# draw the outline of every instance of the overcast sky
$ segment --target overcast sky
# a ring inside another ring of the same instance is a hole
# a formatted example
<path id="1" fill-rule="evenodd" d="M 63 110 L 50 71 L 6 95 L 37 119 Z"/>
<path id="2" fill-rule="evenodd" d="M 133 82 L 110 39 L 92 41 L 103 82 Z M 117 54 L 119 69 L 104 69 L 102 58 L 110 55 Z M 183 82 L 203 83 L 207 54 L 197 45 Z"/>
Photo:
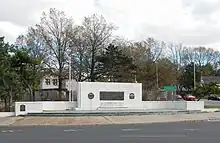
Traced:
<path id="1" fill-rule="evenodd" d="M 26 31 L 28 27 L 38 23 L 43 10 L 44 11 L 48 11 L 50 7 L 65 11 L 67 15 L 72 16 L 77 23 L 81 22 L 84 16 L 87 16 L 91 14 L 96 13 L 104 15 L 107 20 L 116 24 L 120 29 L 115 33 L 131 40 L 141 40 L 149 37 L 153 37 L 159 40 L 163 40 L 169 42 L 175 42 L 190 45 L 206 45 L 220 50 L 220 0 L 1 0 L 0 11 L 0 36 L 5 36 L 12 43 L 18 35 Z"/>

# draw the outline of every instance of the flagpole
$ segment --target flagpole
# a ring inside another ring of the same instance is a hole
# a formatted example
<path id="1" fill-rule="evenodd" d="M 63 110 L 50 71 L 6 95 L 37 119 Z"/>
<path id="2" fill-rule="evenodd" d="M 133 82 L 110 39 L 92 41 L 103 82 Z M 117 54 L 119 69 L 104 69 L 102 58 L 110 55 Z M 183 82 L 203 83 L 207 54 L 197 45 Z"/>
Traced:
<path id="1" fill-rule="evenodd" d="M 69 103 L 71 100 L 71 56 L 69 56 Z"/>

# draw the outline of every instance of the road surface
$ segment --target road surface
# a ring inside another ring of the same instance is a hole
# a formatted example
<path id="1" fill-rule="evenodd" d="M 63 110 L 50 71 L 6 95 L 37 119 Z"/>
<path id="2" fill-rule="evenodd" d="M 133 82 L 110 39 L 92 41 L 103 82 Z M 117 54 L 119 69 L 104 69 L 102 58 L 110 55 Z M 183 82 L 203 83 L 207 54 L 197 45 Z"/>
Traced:
<path id="1" fill-rule="evenodd" d="M 0 137 L 1 143 L 135 143 L 133 142 L 144 143 L 148 142 L 151 143 L 198 143 L 217 143 L 220 139 L 219 135 L 220 131 L 220 123 L 216 122 L 203 122 L 199 123 L 175 123 L 153 124 L 147 124 L 125 125 L 110 125 L 88 126 L 72 126 L 66 127 L 62 126 L 52 127 L 53 126 L 44 127 L 40 126 L 32 127 L 0 127 Z"/>

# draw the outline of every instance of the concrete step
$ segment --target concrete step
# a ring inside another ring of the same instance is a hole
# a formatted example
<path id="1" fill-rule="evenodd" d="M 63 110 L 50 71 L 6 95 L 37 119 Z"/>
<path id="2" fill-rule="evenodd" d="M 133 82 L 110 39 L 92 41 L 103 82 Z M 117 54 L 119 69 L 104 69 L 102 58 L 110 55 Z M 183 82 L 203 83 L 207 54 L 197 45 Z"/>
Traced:
<path id="1" fill-rule="evenodd" d="M 115 111 L 120 110 L 133 110 L 135 109 L 130 109 L 127 107 L 98 107 L 97 110 L 102 110 L 109 111 L 109 110 L 111 111 L 114 110 L 112 111 L 117 110 Z"/>

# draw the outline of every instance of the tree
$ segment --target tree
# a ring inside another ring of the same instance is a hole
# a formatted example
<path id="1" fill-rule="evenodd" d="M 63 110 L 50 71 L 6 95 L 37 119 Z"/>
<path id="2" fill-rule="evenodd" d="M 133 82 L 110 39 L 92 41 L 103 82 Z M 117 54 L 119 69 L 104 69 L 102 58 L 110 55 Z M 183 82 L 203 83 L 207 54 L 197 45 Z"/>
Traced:
<path id="1" fill-rule="evenodd" d="M 122 50 L 118 49 L 120 48 L 111 44 L 110 44 L 100 56 L 97 56 L 98 65 L 97 68 L 100 71 L 96 72 L 101 74 L 97 75 L 102 79 L 106 79 L 107 81 L 116 82 L 134 82 L 135 78 L 135 75 L 136 67 L 133 63 L 132 59 L 124 54 Z"/>
<path id="2" fill-rule="evenodd" d="M 209 64 L 213 64 L 217 62 L 218 60 L 219 62 L 219 58 L 220 54 L 219 52 L 214 50 L 210 48 L 203 47 L 200 47 L 192 49 L 195 50 L 192 52 L 195 52 L 195 60 L 198 65 L 201 66 Z"/>
<path id="3" fill-rule="evenodd" d="M 15 55 L 18 56 L 16 59 L 20 59 L 20 62 L 26 63 L 28 67 L 26 67 L 27 73 L 28 74 L 29 74 L 28 80 L 27 77 L 24 77 L 25 81 L 26 79 L 25 83 L 29 90 L 30 96 L 29 100 L 34 100 L 35 102 L 35 91 L 39 90 L 40 78 L 41 80 L 43 69 L 43 64 L 42 64 L 45 57 L 44 54 L 44 43 L 42 39 L 43 38 L 40 38 L 38 34 L 37 29 L 31 28 L 29 28 L 28 31 L 29 32 L 25 35 L 21 35 L 17 38 L 16 42 L 16 46 L 19 48 L 14 51 L 16 52 Z M 23 52 L 23 57 L 19 57 L 20 55 L 18 54 L 19 52 Z M 23 60 L 25 56 L 28 61 L 22 61 L 22 58 Z M 14 65 L 18 64 L 19 63 L 15 63 Z"/>
<path id="4" fill-rule="evenodd" d="M 100 15 L 93 14 L 93 15 L 86 17 L 85 17 L 82 25 L 85 31 L 84 32 L 84 38 L 86 39 L 85 43 L 86 42 L 87 49 L 85 63 L 87 63 L 87 68 L 89 72 L 88 75 L 88 79 L 92 82 L 94 82 L 96 79 L 96 67 L 97 63 L 96 56 L 100 55 L 100 53 L 104 48 L 106 46 L 110 43 L 110 39 L 112 35 L 113 30 L 117 29 L 116 28 L 113 24 L 109 23 L 111 24 L 107 23 L 107 22 L 103 16 L 98 16 Z"/>
<path id="5" fill-rule="evenodd" d="M 167 54 L 167 56 L 171 62 L 175 64 L 176 66 L 177 64 L 177 69 L 178 71 L 180 67 L 183 66 L 183 56 L 185 49 L 186 51 L 186 47 L 185 47 L 181 44 L 176 44 L 172 43 L 167 46 L 167 51 L 166 49 L 165 54 Z"/>
<path id="6" fill-rule="evenodd" d="M 212 83 L 204 84 L 196 88 L 193 93 L 197 98 L 199 100 L 202 98 L 206 97 L 208 95 L 213 94 L 217 95 L 215 94 L 220 94 L 220 88 L 216 85 L 218 84 L 214 82 Z"/>
<path id="7" fill-rule="evenodd" d="M 200 67 L 201 72 L 201 76 L 214 76 L 216 74 L 216 70 L 215 72 L 213 65 L 210 64 L 212 63 L 209 63 Z"/>
<path id="8" fill-rule="evenodd" d="M 215 63 L 219 61 L 220 52 L 219 54 L 219 52 L 209 48 L 203 47 L 197 47 L 195 48 L 187 48 L 183 53 L 183 60 L 185 64 L 185 65 L 190 64 L 190 63 L 195 61 L 195 62 L 199 67 L 209 64 L 209 63 L 214 65 Z"/>
<path id="9" fill-rule="evenodd" d="M 192 90 L 194 87 L 194 63 L 193 63 L 186 65 L 182 70 L 181 77 L 180 75 L 179 82 L 181 89 L 184 87 L 185 89 Z M 195 70 L 196 79 L 196 83 L 200 83 L 201 79 L 201 73 L 197 65 L 195 65 L 196 67 L 195 66 L 196 72 Z"/>
<path id="10" fill-rule="evenodd" d="M 152 38 L 150 38 L 146 39 L 145 41 L 143 41 L 148 52 L 146 53 L 148 53 L 147 58 L 152 61 L 156 61 L 161 57 L 163 50 L 166 46 L 164 42 L 161 42 L 156 40 Z"/>
<path id="11" fill-rule="evenodd" d="M 65 74 L 66 65 L 69 58 L 70 48 L 71 36 L 73 32 L 73 23 L 71 18 L 67 18 L 63 11 L 59 11 L 55 9 L 50 9 L 49 14 L 43 13 L 40 24 L 36 25 L 39 36 L 41 37 L 44 43 L 45 48 L 44 50 L 45 54 L 44 63 L 49 69 L 54 69 L 56 70 L 52 73 L 58 77 L 58 85 L 59 97 L 61 100 L 62 93 L 62 89 L 63 81 Z"/>
<path id="12" fill-rule="evenodd" d="M 29 49 L 22 47 L 14 49 L 14 54 L 11 59 L 12 59 L 12 65 L 11 65 L 15 70 L 21 81 L 22 82 L 25 89 L 28 89 L 30 97 L 29 100 L 35 100 L 35 92 L 38 88 L 40 83 L 40 76 L 41 68 L 42 58 L 35 58 L 30 55 L 29 54 Z"/>
<path id="13" fill-rule="evenodd" d="M 85 75 L 88 75 L 89 71 L 88 67 L 89 63 L 88 64 L 89 60 L 88 59 L 90 58 L 88 53 L 89 51 L 89 46 L 87 41 L 89 41 L 84 37 L 86 31 L 84 27 L 82 26 L 78 26 L 74 27 L 74 33 L 71 38 L 71 48 L 72 66 L 72 74 L 74 75 L 73 78 L 74 78 L 79 82 L 81 82 L 87 80 L 89 77 Z"/>
<path id="14" fill-rule="evenodd" d="M 11 75 L 9 71 L 10 71 L 10 66 L 9 62 L 10 56 L 8 53 L 10 46 L 9 44 L 4 42 L 4 37 L 0 37 L 0 80 L 1 82 L 0 87 L 0 91 L 1 99 L 4 99 L 5 103 L 5 111 L 7 111 L 7 103 L 8 93 L 10 89 L 10 84 L 8 80 Z"/>
<path id="15" fill-rule="evenodd" d="M 5 107 L 5 111 L 10 111 L 10 108 L 13 97 L 12 93 L 17 91 L 22 88 L 20 84 L 20 80 L 19 77 L 12 67 L 11 54 L 8 53 L 10 53 L 13 46 L 8 44 L 4 42 L 4 37 L 1 37 L 0 40 L 0 98 L 4 100 Z"/>
<path id="16" fill-rule="evenodd" d="M 159 84 L 159 86 L 160 88 L 166 85 L 176 85 L 178 82 L 177 78 L 179 75 L 178 71 L 177 70 L 177 65 L 173 63 L 167 58 L 162 58 L 157 61 L 158 72 Z"/>

